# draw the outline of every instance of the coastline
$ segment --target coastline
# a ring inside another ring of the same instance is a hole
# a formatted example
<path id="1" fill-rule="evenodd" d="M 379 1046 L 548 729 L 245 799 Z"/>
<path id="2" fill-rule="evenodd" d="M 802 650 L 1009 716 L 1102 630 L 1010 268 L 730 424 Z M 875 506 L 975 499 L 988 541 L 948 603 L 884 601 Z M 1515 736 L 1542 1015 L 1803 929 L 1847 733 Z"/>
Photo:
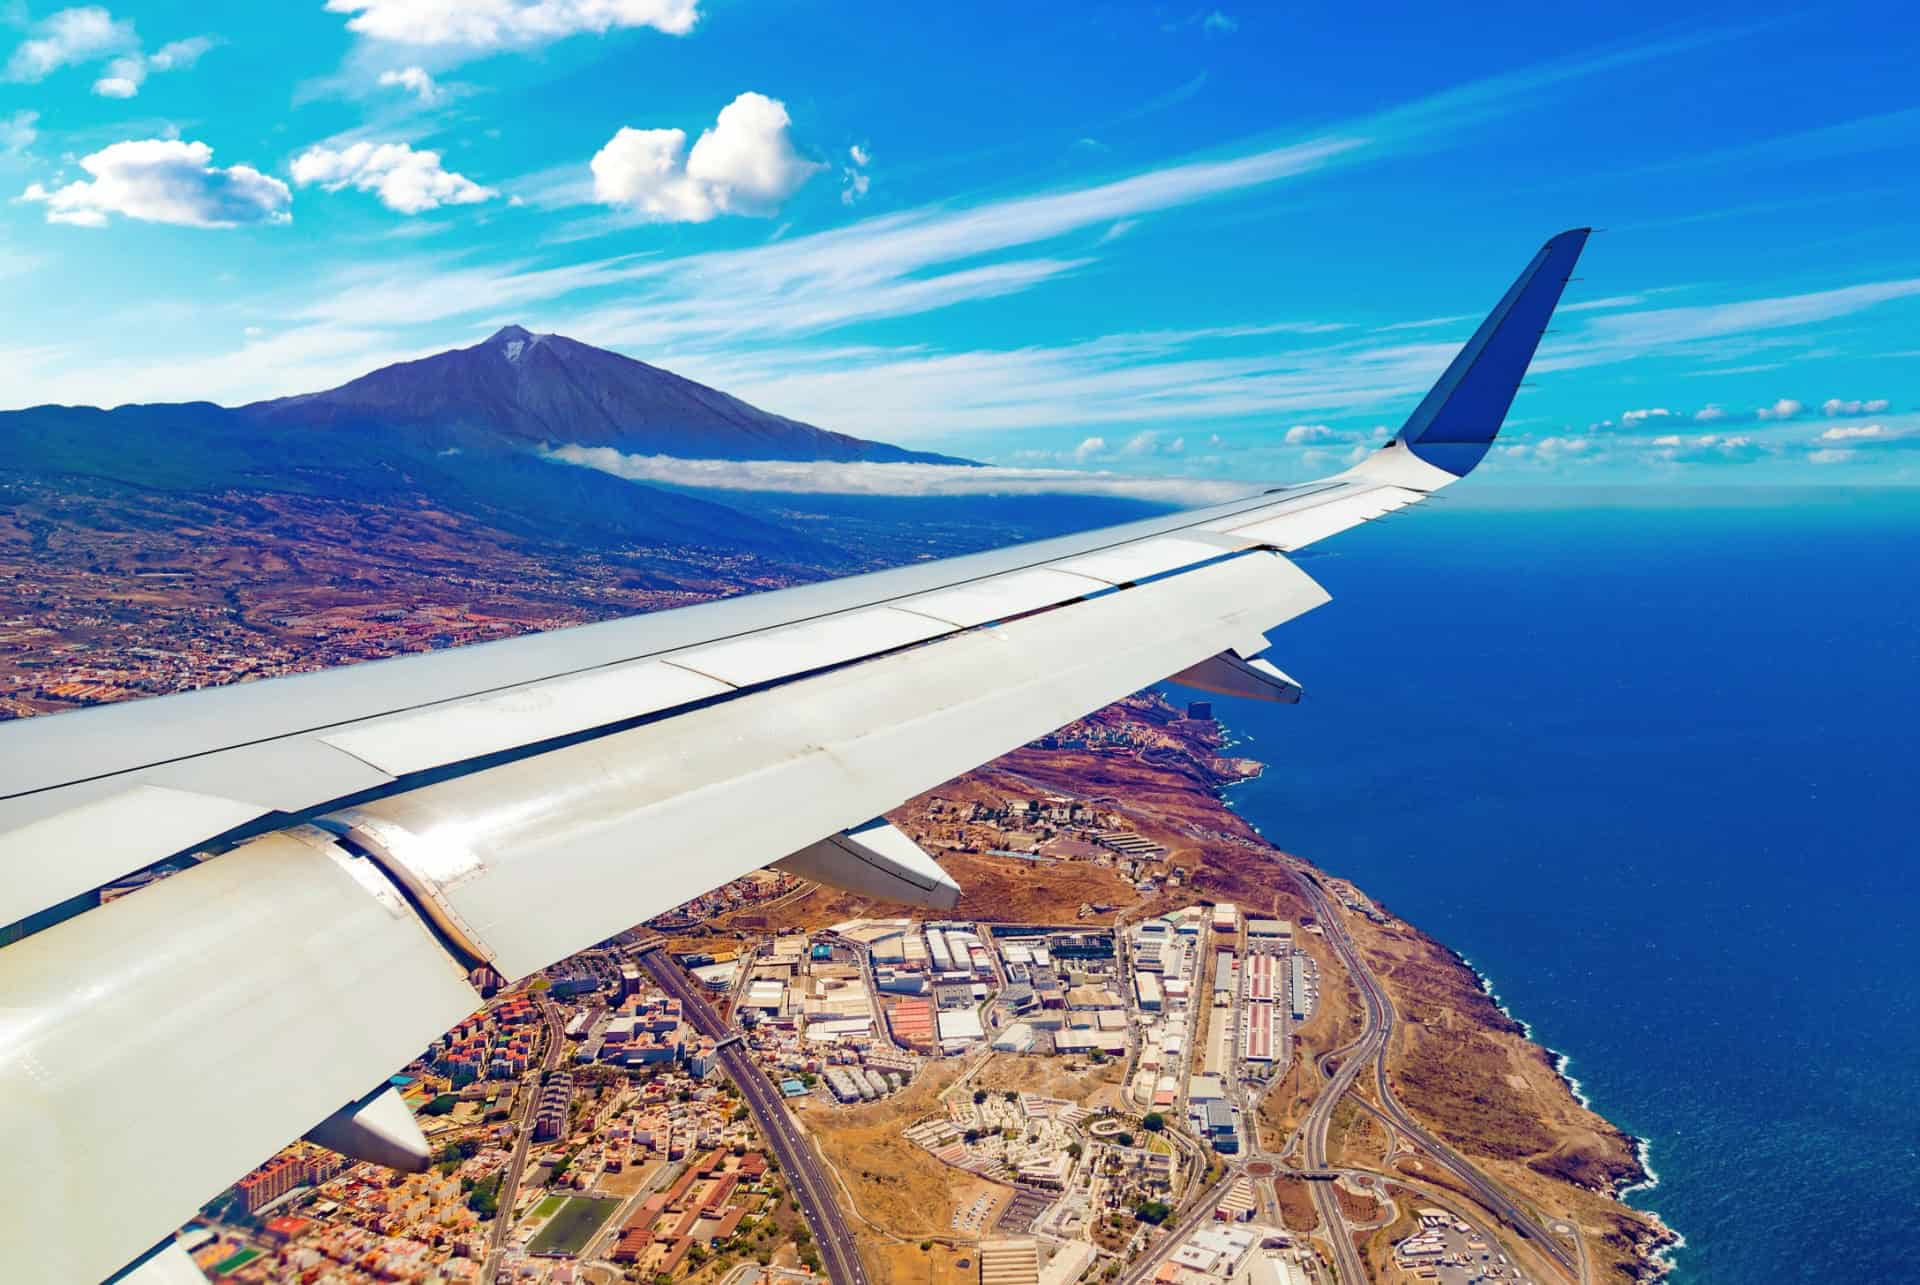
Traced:
<path id="1" fill-rule="evenodd" d="M 1407 924 L 1473 977 L 1481 992 L 1499 1013 L 1512 1023 L 1526 1043 L 1541 1052 L 1557 1078 L 1578 1107 L 1602 1120 L 1626 1142 L 1637 1173 L 1614 1181 L 1604 1194 L 1615 1203 L 1649 1220 L 1660 1234 L 1650 1243 L 1636 1243 L 1636 1254 L 1645 1266 L 1638 1279 L 1651 1283 L 1665 1280 L 1675 1269 L 1675 1255 L 1688 1244 L 1683 1233 L 1668 1225 L 1657 1209 L 1629 1204 L 1627 1197 L 1659 1188 L 1660 1179 L 1650 1160 L 1652 1139 L 1619 1129 L 1596 1108 L 1580 1079 L 1570 1072 L 1573 1055 L 1537 1040 L 1533 1023 L 1515 1014 L 1497 991 L 1492 978 L 1461 951 Z M 1214 788 L 1220 803 L 1271 846 L 1279 848 L 1255 819 L 1241 810 L 1230 795 L 1231 787 L 1263 776 L 1268 765 L 1264 760 L 1247 757 L 1245 751 L 1252 748 L 1255 738 L 1244 732 L 1230 732 L 1224 723 L 1216 722 L 1220 753 L 1235 749 L 1243 751 L 1234 757 L 1237 764 L 1252 764 L 1255 770 L 1219 779 Z"/>

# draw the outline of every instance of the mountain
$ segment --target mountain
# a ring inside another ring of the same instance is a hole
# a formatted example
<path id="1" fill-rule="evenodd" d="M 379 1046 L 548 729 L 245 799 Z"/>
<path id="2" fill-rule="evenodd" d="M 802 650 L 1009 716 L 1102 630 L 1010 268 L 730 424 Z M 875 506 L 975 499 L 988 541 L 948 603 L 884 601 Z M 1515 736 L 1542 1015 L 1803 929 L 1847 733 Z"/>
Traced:
<path id="1" fill-rule="evenodd" d="M 0 414 L 0 475 L 75 486 L 113 485 L 172 494 L 278 493 L 393 504 L 428 502 L 518 534 L 585 545 L 681 545 L 819 562 L 836 556 L 831 534 L 767 511 L 747 512 L 703 494 L 641 484 L 547 458 L 542 447 L 574 444 L 685 458 L 969 463 L 832 432 L 758 409 L 735 397 L 642 362 L 559 336 L 508 326 L 478 345 L 386 367 L 330 390 L 228 408 L 205 402 L 95 408 L 44 406 Z"/>
<path id="2" fill-rule="evenodd" d="M 432 449 L 530 449 L 567 444 L 613 448 L 627 453 L 730 460 L 807 460 L 963 463 L 967 462 L 836 433 L 762 410 L 732 396 L 645 363 L 556 334 L 538 334 L 510 324 L 480 344 L 386 367 L 331 390 L 255 403 L 238 412 L 260 423 L 321 429 L 376 427 L 410 434 Z"/>

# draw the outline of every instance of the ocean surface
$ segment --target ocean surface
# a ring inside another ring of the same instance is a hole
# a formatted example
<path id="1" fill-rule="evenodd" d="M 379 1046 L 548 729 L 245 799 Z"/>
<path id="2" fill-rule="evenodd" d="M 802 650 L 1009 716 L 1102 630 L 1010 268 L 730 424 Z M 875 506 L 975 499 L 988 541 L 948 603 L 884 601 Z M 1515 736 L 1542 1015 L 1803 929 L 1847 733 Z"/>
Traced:
<path id="1" fill-rule="evenodd" d="M 1351 532 L 1301 560 L 1335 600 L 1274 634 L 1273 659 L 1306 687 L 1298 708 L 1216 699 L 1216 713 L 1269 772 L 1229 793 L 1234 806 L 1276 844 L 1345 876 L 1469 959 L 1536 1039 L 1568 1056 L 1567 1072 L 1598 1112 L 1646 1142 L 1657 1183 L 1628 1197 L 1682 1233 L 1674 1282 L 1891 1282 L 1920 1277 L 1920 887 L 1920 495 L 1774 492 L 1617 503 L 1609 494 L 1563 496 L 1547 506 L 1476 494 Z"/>

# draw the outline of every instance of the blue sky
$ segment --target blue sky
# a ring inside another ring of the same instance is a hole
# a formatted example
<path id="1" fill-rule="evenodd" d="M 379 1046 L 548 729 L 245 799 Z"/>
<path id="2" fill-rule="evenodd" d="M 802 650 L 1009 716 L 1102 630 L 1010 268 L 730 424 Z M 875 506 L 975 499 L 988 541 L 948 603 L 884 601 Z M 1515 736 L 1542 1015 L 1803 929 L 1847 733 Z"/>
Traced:
<path id="1" fill-rule="evenodd" d="M 324 387 L 386 362 L 476 341 L 510 320 L 621 350 L 826 427 L 1015 465 L 1276 481 L 1331 470 L 1399 420 L 1542 240 L 1568 225 L 1601 227 L 1486 473 L 1503 482 L 1920 482 L 1920 105 L 1912 86 L 1913 17 L 1890 7 L 1803 13 L 1622 4 L 1601 18 L 1538 4 L 1491 10 L 1465 24 L 1435 5 L 1374 13 L 1244 6 L 897 6 L 692 0 L 287 0 L 269 5 L 0 5 L 0 272 L 15 303 L 0 320 L 3 403 L 250 399 Z"/>

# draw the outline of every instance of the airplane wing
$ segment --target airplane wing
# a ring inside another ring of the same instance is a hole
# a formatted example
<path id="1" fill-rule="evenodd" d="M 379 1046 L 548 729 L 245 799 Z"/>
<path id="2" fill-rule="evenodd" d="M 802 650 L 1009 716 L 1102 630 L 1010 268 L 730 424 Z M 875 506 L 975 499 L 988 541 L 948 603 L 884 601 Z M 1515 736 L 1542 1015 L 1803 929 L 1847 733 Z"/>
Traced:
<path id="1" fill-rule="evenodd" d="M 99 1280 L 140 1258 L 244 1172 L 302 1133 L 365 1158 L 419 1165 L 426 1157 L 379 1090 L 388 1075 L 482 1003 L 467 975 L 484 965 L 514 980 L 769 863 L 874 895 L 950 907 L 959 891 L 933 861 L 876 817 L 919 793 L 1169 675 L 1214 690 L 1292 701 L 1299 689 L 1262 658 L 1266 632 L 1329 598 L 1286 554 L 1415 502 L 1466 474 L 1488 451 L 1588 234 L 1584 228 L 1555 236 L 1536 255 L 1394 439 L 1340 475 L 1218 506 L 999 551 L 495 643 L 0 725 L 0 1192 L 0 1258 L 24 1279 Z M 187 868 L 102 904 L 98 891 L 165 862 Z"/>

